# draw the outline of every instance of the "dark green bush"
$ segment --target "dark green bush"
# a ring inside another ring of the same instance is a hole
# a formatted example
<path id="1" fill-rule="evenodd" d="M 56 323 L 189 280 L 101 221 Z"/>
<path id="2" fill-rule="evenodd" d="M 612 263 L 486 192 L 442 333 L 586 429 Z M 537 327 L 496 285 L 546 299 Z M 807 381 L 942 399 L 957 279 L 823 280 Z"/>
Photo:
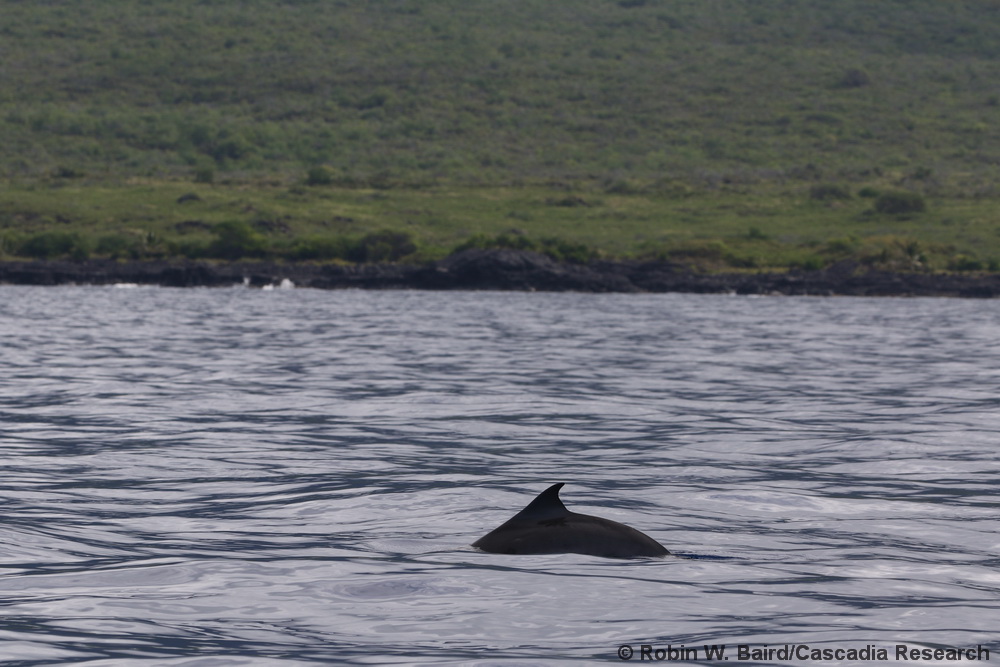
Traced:
<path id="1" fill-rule="evenodd" d="M 504 248 L 537 252 L 544 254 L 557 261 L 576 263 L 585 263 L 594 259 L 597 255 L 596 251 L 583 243 L 576 243 L 553 237 L 546 238 L 536 242 L 518 231 L 509 231 L 491 237 L 485 234 L 478 234 L 471 237 L 455 248 L 453 252 L 474 248 L 488 249 L 493 248 Z"/>
<path id="2" fill-rule="evenodd" d="M 917 213 L 926 210 L 926 204 L 924 198 L 919 194 L 907 191 L 896 191 L 884 193 L 878 196 L 874 203 L 874 207 L 877 212 L 883 214 L 890 214 L 897 215 Z"/>
<path id="3" fill-rule="evenodd" d="M 793 264 L 795 267 L 805 271 L 818 271 L 824 268 L 827 262 L 822 258 L 818 256 L 811 256 Z"/>
<path id="4" fill-rule="evenodd" d="M 217 224 L 213 228 L 213 232 L 217 237 L 208 245 L 207 252 L 209 256 L 223 259 L 234 260 L 246 257 L 260 257 L 266 253 L 267 245 L 265 238 L 253 230 L 250 225 L 242 221 L 231 221 Z"/>
<path id="5" fill-rule="evenodd" d="M 252 143 L 241 134 L 228 131 L 229 130 L 222 130 L 213 142 L 208 145 L 206 151 L 217 163 L 222 164 L 228 161 L 239 160 L 249 155 L 253 149 Z"/>
<path id="6" fill-rule="evenodd" d="M 77 168 L 65 166 L 61 166 L 52 171 L 52 175 L 57 178 L 66 179 L 82 178 L 85 174 Z"/>
<path id="7" fill-rule="evenodd" d="M 95 251 L 97 255 L 107 256 L 113 259 L 126 258 L 136 259 L 142 255 L 142 245 L 138 238 L 119 234 L 103 235 L 97 240 Z"/>
<path id="8" fill-rule="evenodd" d="M 409 233 L 390 230 L 380 230 L 355 239 L 342 236 L 319 236 L 309 237 L 299 240 L 288 253 L 289 258 L 296 260 L 328 260 L 341 259 L 357 263 L 390 262 L 398 261 L 416 252 L 417 246 Z"/>
<path id="9" fill-rule="evenodd" d="M 18 249 L 17 254 L 24 256 L 41 259 L 48 259 L 68 256 L 78 259 L 82 259 L 89 255 L 89 245 L 86 240 L 77 233 L 61 231 L 47 231 L 38 233 L 25 239 Z"/>
<path id="10" fill-rule="evenodd" d="M 312 167 L 308 171 L 306 180 L 306 184 L 312 186 L 320 186 L 333 184 L 333 174 L 329 168 L 321 165 Z"/>
<path id="11" fill-rule="evenodd" d="M 191 259 L 195 259 L 204 257 L 208 255 L 208 244 L 203 241 L 195 239 L 182 239 L 171 241 L 167 243 L 167 249 L 170 255 L 182 256 Z"/>
<path id="12" fill-rule="evenodd" d="M 587 245 L 580 243 L 576 243 L 555 238 L 547 238 L 541 240 L 541 252 L 558 261 L 580 264 L 586 263 L 596 258 L 597 253 Z"/>
<path id="13" fill-rule="evenodd" d="M 871 83 L 871 78 L 867 71 L 857 68 L 853 68 L 846 71 L 840 79 L 839 86 L 846 88 L 858 88 L 866 86 Z"/>
<path id="14" fill-rule="evenodd" d="M 297 260 L 320 260 L 347 259 L 353 245 L 346 237 L 315 236 L 302 239 L 295 243 L 290 253 L 291 258 Z"/>
<path id="15" fill-rule="evenodd" d="M 960 254 L 953 257 L 948 264 L 948 269 L 954 271 L 980 271 L 987 267 L 983 262 L 975 258 L 962 254 Z"/>

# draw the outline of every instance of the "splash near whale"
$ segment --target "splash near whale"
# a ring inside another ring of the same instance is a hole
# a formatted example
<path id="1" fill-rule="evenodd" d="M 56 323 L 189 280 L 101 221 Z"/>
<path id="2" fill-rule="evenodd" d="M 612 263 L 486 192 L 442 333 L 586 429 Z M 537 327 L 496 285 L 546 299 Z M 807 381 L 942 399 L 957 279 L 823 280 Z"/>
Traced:
<path id="1" fill-rule="evenodd" d="M 575 553 L 610 558 L 659 557 L 669 555 L 669 551 L 653 539 L 638 530 L 611 520 L 569 511 L 560 500 L 559 492 L 565 483 L 557 483 L 545 490 L 522 510 L 506 522 L 471 545 L 485 552 L 504 554 L 544 554 Z"/>

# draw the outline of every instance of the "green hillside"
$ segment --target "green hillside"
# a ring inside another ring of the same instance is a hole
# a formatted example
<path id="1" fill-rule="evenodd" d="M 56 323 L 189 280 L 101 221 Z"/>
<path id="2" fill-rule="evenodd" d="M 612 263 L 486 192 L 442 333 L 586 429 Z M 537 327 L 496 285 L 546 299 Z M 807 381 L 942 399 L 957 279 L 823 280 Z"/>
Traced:
<path id="1" fill-rule="evenodd" d="M 0 33 L 0 222 L 0 252 L 23 255 L 30 236 L 64 230 L 67 219 L 88 239 L 77 252 L 96 253 L 100 235 L 125 237 L 130 254 L 172 254 L 219 240 L 211 225 L 230 220 L 256 226 L 263 248 L 286 257 L 301 238 L 351 234 L 355 240 L 381 228 L 402 229 L 432 256 L 476 234 L 492 237 L 513 227 L 532 240 L 555 235 L 614 254 L 673 251 L 672 246 L 718 240 L 729 245 L 719 261 L 743 266 L 833 261 L 815 249 L 837 238 L 858 249 L 877 236 L 890 246 L 918 241 L 939 259 L 934 267 L 985 265 L 1000 255 L 996 206 L 1000 137 L 1000 5 L 991 1 L 886 0 L 384 0 L 107 2 L 4 2 Z M 873 202 L 885 191 L 914 191 L 927 206 L 890 217 Z M 181 184 L 196 185 L 201 201 L 181 212 L 170 198 Z M 149 187 L 170 203 L 149 211 Z M 740 249 L 769 242 L 754 260 Z M 186 246 L 175 225 L 189 224 Z"/>

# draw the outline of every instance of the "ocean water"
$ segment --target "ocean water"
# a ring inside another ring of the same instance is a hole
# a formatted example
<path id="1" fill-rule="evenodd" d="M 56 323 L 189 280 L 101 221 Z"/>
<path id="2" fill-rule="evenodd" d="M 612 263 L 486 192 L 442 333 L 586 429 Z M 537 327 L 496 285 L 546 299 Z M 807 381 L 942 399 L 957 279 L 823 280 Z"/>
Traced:
<path id="1" fill-rule="evenodd" d="M 1000 656 L 1000 302 L 966 300 L 487 293 L 0 286 L 0 663 L 7 665 L 109 665 L 624 664 L 685 657 L 689 664 L 956 664 Z M 627 523 L 657 539 L 676 555 L 662 559 L 615 560 L 579 555 L 509 556 L 480 553 L 468 546 L 556 481 L 569 508 Z"/>

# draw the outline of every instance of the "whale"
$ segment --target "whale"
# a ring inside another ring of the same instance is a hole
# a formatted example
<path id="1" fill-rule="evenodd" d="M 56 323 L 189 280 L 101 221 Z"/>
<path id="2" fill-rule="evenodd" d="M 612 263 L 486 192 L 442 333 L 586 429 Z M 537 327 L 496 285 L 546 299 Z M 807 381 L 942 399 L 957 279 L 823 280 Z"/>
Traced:
<path id="1" fill-rule="evenodd" d="M 542 492 L 522 510 L 500 526 L 474 542 L 471 546 L 484 552 L 513 555 L 570 553 L 624 559 L 668 556 L 670 552 L 649 536 L 631 527 L 608 519 L 569 511 L 559 498 L 559 491 L 566 483 L 556 483 Z"/>

